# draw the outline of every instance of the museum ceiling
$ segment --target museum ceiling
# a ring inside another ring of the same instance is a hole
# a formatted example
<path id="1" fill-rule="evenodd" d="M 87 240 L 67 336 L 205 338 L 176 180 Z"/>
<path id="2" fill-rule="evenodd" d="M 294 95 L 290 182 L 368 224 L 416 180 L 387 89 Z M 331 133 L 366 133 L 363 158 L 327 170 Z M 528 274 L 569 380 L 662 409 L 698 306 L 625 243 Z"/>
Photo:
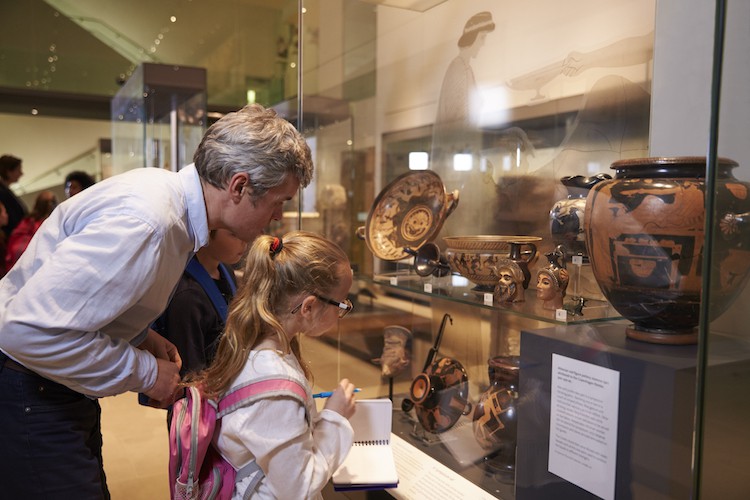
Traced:
<path id="1" fill-rule="evenodd" d="M 209 107 L 235 107 L 245 99 L 248 82 L 268 82 L 277 77 L 281 61 L 279 44 L 289 46 L 297 19 L 297 0 L 172 0 L 168 1 L 122 0 L 1 0 L 0 9 L 0 112 L 26 112 L 32 101 L 45 99 L 70 100 L 70 105 L 79 108 L 108 102 L 139 63 L 148 62 L 207 68 Z"/>

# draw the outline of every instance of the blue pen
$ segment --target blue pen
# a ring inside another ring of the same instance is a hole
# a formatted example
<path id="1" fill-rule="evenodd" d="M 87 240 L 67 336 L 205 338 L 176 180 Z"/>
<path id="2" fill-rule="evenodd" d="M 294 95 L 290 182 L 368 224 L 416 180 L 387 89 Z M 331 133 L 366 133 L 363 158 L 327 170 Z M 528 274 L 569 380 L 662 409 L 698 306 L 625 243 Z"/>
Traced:
<path id="1" fill-rule="evenodd" d="M 314 394 L 313 393 L 313 398 L 327 398 L 333 395 L 333 391 L 324 391 L 326 392 L 322 392 Z M 354 391 L 356 393 L 361 391 L 361 389 L 359 388 L 355 388 Z"/>

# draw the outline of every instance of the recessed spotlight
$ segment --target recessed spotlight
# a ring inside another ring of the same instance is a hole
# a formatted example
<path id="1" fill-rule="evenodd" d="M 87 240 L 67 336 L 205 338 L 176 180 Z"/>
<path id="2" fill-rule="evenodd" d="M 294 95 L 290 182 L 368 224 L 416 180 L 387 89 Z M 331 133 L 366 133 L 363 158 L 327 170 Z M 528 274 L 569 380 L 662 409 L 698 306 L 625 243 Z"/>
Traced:
<path id="1" fill-rule="evenodd" d="M 177 19 L 176 16 L 171 16 L 170 19 L 171 22 L 174 23 L 175 23 Z"/>
<path id="2" fill-rule="evenodd" d="M 31 109 L 31 114 L 34 115 L 38 115 L 39 112 L 38 109 L 34 108 Z"/>

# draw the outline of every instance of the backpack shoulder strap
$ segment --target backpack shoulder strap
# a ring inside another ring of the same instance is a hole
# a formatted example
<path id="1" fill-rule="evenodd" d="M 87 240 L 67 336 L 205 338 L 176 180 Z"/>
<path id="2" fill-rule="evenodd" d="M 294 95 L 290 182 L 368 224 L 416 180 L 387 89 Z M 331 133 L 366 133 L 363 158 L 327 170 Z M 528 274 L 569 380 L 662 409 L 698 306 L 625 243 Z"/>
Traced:
<path id="1" fill-rule="evenodd" d="M 308 395 L 306 390 L 300 382 L 289 377 L 283 378 L 273 378 L 259 379 L 234 387 L 221 398 L 218 403 L 218 407 L 217 418 L 220 418 L 240 408 L 260 399 L 275 396 L 284 396 L 291 397 L 297 400 L 304 406 L 306 406 Z"/>
<path id="2" fill-rule="evenodd" d="M 231 291 L 233 296 L 236 294 L 237 288 L 236 279 L 234 274 L 232 270 L 222 263 L 220 262 L 218 267 L 220 272 L 224 277 L 224 278 L 229 285 Z"/>
<path id="3" fill-rule="evenodd" d="M 232 388 L 218 402 L 217 418 L 220 418 L 240 408 L 260 399 L 272 396 L 286 396 L 298 400 L 306 409 L 306 416 L 308 394 L 304 386 L 298 381 L 290 377 L 271 377 L 254 380 Z M 264 472 L 254 459 L 238 470 L 235 480 L 235 485 L 251 475 L 253 477 L 243 493 L 243 499 L 248 500 L 265 476 Z"/>
<path id="4" fill-rule="evenodd" d="M 209 274 L 195 256 L 188 263 L 185 271 L 199 283 L 210 299 L 217 312 L 222 319 L 222 321 L 226 321 L 228 310 L 228 305 L 216 284 Z M 222 269 L 220 264 L 220 270 L 227 278 L 234 292 L 237 288 L 234 288 L 233 281 L 228 278 L 226 269 Z"/>
<path id="5" fill-rule="evenodd" d="M 235 486 L 247 477 L 254 476 L 246 487 L 242 497 L 244 500 L 248 500 L 265 476 L 261 468 L 254 459 L 243 467 L 238 470 L 235 479 Z"/>

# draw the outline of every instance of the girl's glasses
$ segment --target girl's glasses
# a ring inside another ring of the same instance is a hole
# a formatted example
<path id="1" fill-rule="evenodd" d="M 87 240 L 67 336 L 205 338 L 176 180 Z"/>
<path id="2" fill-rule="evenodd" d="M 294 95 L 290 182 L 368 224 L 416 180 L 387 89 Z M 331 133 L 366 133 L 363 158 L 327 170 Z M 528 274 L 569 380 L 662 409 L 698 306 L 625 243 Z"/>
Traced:
<path id="1" fill-rule="evenodd" d="M 345 317 L 353 308 L 353 304 L 351 302 L 348 298 L 342 302 L 317 294 L 313 293 L 312 295 L 322 301 L 335 306 L 339 308 L 338 312 L 338 316 L 340 319 Z M 289 312 L 293 314 L 299 311 L 303 304 L 301 303 Z"/>

